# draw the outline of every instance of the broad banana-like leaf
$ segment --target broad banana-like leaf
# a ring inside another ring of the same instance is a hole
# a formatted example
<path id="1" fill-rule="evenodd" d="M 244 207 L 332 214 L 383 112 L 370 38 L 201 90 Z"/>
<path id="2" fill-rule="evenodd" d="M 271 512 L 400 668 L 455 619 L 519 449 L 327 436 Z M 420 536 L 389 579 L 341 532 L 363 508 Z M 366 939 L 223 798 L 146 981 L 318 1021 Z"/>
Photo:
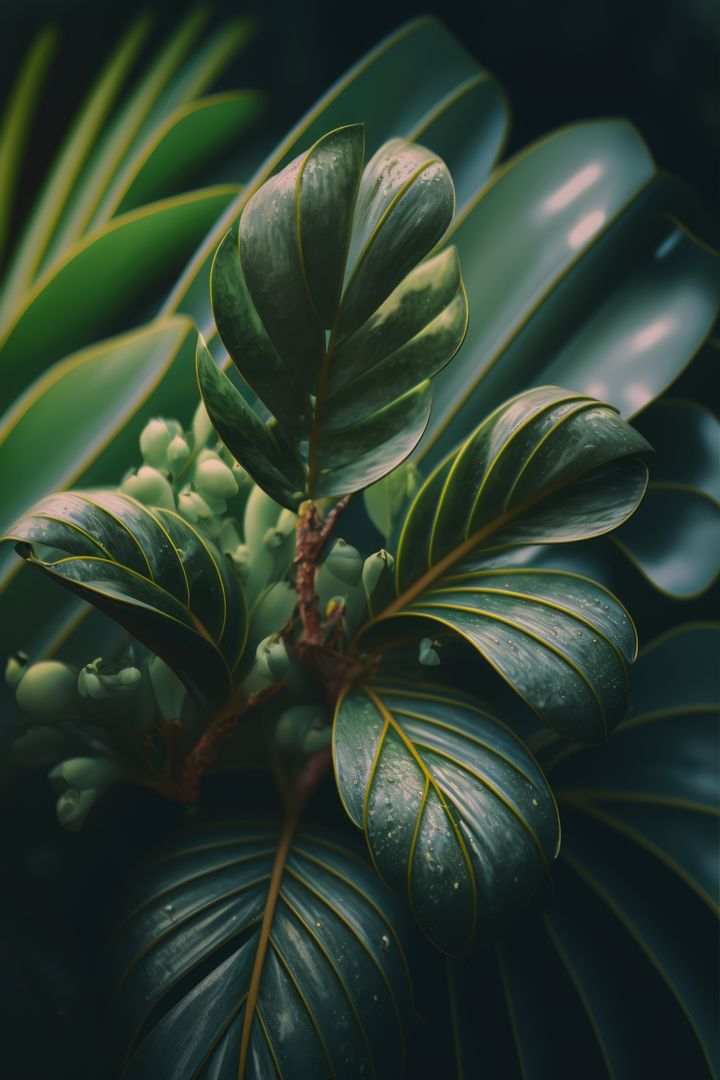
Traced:
<path id="1" fill-rule="evenodd" d="M 209 415 L 232 453 L 273 497 L 292 509 L 301 499 L 349 494 L 383 477 L 409 455 L 423 433 L 430 412 L 430 378 L 451 359 L 465 335 L 468 307 L 454 250 L 416 267 L 447 227 L 453 213 L 454 191 L 445 164 L 425 148 L 396 139 L 384 145 L 362 171 L 364 132 L 360 124 L 332 131 L 260 188 L 244 209 L 237 234 L 229 233 L 216 256 L 211 285 L 215 319 L 224 344 L 246 382 L 269 409 L 283 440 L 273 454 L 274 432 L 261 430 L 240 392 L 215 367 L 207 350 L 199 353 L 198 378 Z M 287 456 L 284 488 L 277 486 Z M 263 442 L 268 466 L 263 470 Z"/>
<path id="2" fill-rule="evenodd" d="M 720 423 L 709 410 L 694 402 L 665 398 L 654 404 L 637 419 L 636 426 L 654 447 L 655 453 L 648 492 L 638 513 L 613 539 L 655 587 L 676 598 L 689 598 L 703 593 L 717 577 L 720 565 Z"/>
<path id="3" fill-rule="evenodd" d="M 237 823 L 199 828 L 174 841 L 135 887 L 129 901 L 130 914 L 115 933 L 111 960 L 117 981 L 111 1012 L 118 1047 L 127 1053 L 124 1077 L 143 1080 L 163 1074 L 269 1080 L 299 1073 L 317 1078 L 357 1075 L 393 1078 L 402 1075 L 404 1052 L 403 1026 L 412 997 L 401 937 L 402 918 L 394 902 L 368 865 L 327 838 L 259 825 Z"/>
<path id="4" fill-rule="evenodd" d="M 420 926 L 434 944 L 454 956 L 466 956 L 475 941 L 492 941 L 547 879 L 550 863 L 558 851 L 560 832 L 556 806 L 543 774 L 519 739 L 474 700 L 445 687 L 392 682 L 370 682 L 347 691 L 338 701 L 333 730 L 333 758 L 339 794 L 349 816 L 365 833 L 375 867 L 391 888 L 405 896 Z"/>
<path id="5" fill-rule="evenodd" d="M 221 705 L 231 690 L 232 670 L 241 656 L 247 631 L 247 615 L 241 587 L 228 561 L 186 521 L 169 509 L 148 509 L 130 497 L 110 491 L 96 491 L 86 494 L 67 493 L 46 498 L 11 526 L 5 539 L 14 540 L 27 561 L 112 618 L 163 659 L 175 670 L 194 694 L 208 704 Z"/>
<path id="6" fill-rule="evenodd" d="M 617 416 L 613 408 L 552 386 L 523 393 L 495 411 L 464 444 L 429 476 L 411 506 L 401 534 L 395 568 L 395 597 L 358 634 L 356 646 L 366 650 L 379 642 L 386 650 L 398 636 L 449 629 L 470 643 L 554 730 L 582 742 L 602 741 L 624 714 L 627 701 L 627 662 L 635 658 L 636 640 L 633 624 L 621 604 L 603 588 L 582 577 L 545 570 L 512 570 L 512 550 L 530 544 L 566 542 L 604 534 L 624 521 L 638 507 L 647 483 L 647 468 L 638 455 L 650 449 L 645 440 Z"/>
<path id="7" fill-rule="evenodd" d="M 25 299 L 25 305 L 0 340 L 0 362 L 3 366 L 2 405 L 7 406 L 33 378 L 66 353 L 91 343 L 97 336 L 118 329 L 139 300 L 145 303 L 168 278 L 188 249 L 204 234 L 222 208 L 231 200 L 236 189 L 230 186 L 222 186 L 163 201 L 122 216 L 82 242 L 65 260 L 40 279 Z"/>
<path id="8" fill-rule="evenodd" d="M 717 832 L 719 812 L 715 765 L 719 749 L 717 656 L 720 626 L 693 624 L 678 628 L 647 647 L 632 670 L 634 713 L 620 725 L 606 748 L 589 750 L 563 746 L 540 731 L 540 757 L 557 797 L 563 820 L 563 846 L 556 870 L 553 902 L 541 919 L 514 926 L 497 952 L 497 966 L 475 962 L 453 969 L 456 1048 L 460 1077 L 481 1052 L 490 1072 L 500 1069 L 503 1076 L 535 1076 L 561 1075 L 571 1052 L 587 1076 L 623 1077 L 674 1072 L 693 1078 L 710 1078 L 718 1072 L 716 963 L 718 930 Z M 467 1007 L 480 976 L 491 1008 L 488 1019 Z M 533 992 L 538 969 L 543 971 L 544 994 Z"/>
<path id="9" fill-rule="evenodd" d="M 642 139 L 626 121 L 605 120 L 571 126 L 544 138 L 506 163 L 487 185 L 479 185 L 476 198 L 450 228 L 449 239 L 458 247 L 469 294 L 470 330 L 461 357 L 436 378 L 433 416 L 418 456 L 434 463 L 465 437 L 477 417 L 528 386 L 552 383 L 610 402 L 629 418 L 674 382 L 707 337 L 720 309 L 720 272 L 717 255 L 686 232 L 667 212 L 684 214 L 687 196 L 658 172 Z"/>

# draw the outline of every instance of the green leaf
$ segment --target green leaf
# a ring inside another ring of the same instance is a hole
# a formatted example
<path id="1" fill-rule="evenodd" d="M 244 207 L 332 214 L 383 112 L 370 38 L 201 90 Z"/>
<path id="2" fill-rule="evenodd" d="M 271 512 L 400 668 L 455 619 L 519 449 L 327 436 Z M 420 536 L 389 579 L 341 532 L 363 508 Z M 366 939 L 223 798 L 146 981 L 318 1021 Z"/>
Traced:
<path id="1" fill-rule="evenodd" d="M 716 1011 L 714 1006 L 715 950 L 707 946 L 717 935 L 717 827 L 718 683 L 716 658 L 720 640 L 720 626 L 697 624 L 677 628 L 642 652 L 631 673 L 634 710 L 605 748 L 589 750 L 565 745 L 544 733 L 540 761 L 558 797 L 563 823 L 563 847 L 555 868 L 553 904 L 544 915 L 513 926 L 495 955 L 454 967 L 454 1042 L 466 1066 L 481 1054 L 487 1068 L 505 1076 L 520 1056 L 525 1076 L 563 1075 L 569 1058 L 583 1062 L 583 1075 L 632 1076 L 671 1071 L 699 1077 L 713 1076 L 718 1068 Z M 479 978 L 492 1009 L 472 1008 Z M 536 993 L 537 971 L 543 971 L 543 994 Z M 656 1038 L 660 1021 L 664 1038 Z"/>
<path id="2" fill-rule="evenodd" d="M 3 365 L 3 396 L 9 402 L 52 362 L 100 337 L 117 331 L 134 312 L 140 299 L 145 304 L 214 220 L 236 191 L 231 187 L 217 187 L 170 199 L 122 216 L 82 242 L 34 285 L 24 306 L 0 343 L 0 360 Z"/>
<path id="3" fill-rule="evenodd" d="M 401 535 L 396 563 L 396 598 L 359 632 L 357 645 L 365 649 L 380 641 L 386 649 L 393 638 L 433 622 L 467 640 L 552 728 L 581 741 L 601 741 L 624 714 L 627 692 L 625 663 L 634 657 L 636 644 L 633 626 L 623 607 L 605 590 L 587 579 L 554 571 L 502 569 L 512 565 L 513 549 L 526 545 L 591 538 L 615 528 L 634 511 L 644 493 L 648 471 L 637 455 L 650 448 L 609 406 L 548 386 L 518 396 L 492 413 L 460 449 L 430 475 L 411 506 Z"/>
<path id="4" fill-rule="evenodd" d="M 478 414 L 484 414 L 507 397 L 531 385 L 554 383 L 611 402 L 627 417 L 635 414 L 674 380 L 700 346 L 715 322 L 720 302 L 720 280 L 717 257 L 665 215 L 686 199 L 657 170 L 641 138 L 626 121 L 606 120 L 574 125 L 545 137 L 506 163 L 488 184 L 481 183 L 468 209 L 456 218 L 449 235 L 459 249 L 470 300 L 470 332 L 460 359 L 436 379 L 432 425 L 419 453 L 435 462 L 465 436 Z"/>
<path id="5" fill-rule="evenodd" d="M 214 332 L 207 297 L 207 287 L 213 255 L 224 234 L 236 222 L 251 195 L 270 176 L 330 129 L 364 120 L 367 152 L 374 153 L 388 138 L 403 137 L 413 142 L 421 139 L 434 150 L 434 142 L 424 139 L 425 129 L 432 133 L 435 123 L 444 117 L 442 148 L 448 150 L 451 173 L 458 170 L 463 182 L 468 175 L 462 168 L 464 162 L 471 172 L 476 162 L 467 154 L 468 146 L 477 151 L 481 168 L 486 170 L 498 154 L 504 138 L 507 108 L 495 83 L 487 106 L 474 111 L 469 127 L 465 102 L 479 74 L 490 77 L 439 22 L 430 18 L 412 20 L 382 42 L 356 64 L 313 106 L 264 162 L 246 190 L 201 245 L 166 304 L 165 311 L 183 310 L 192 315 L 208 341 Z M 457 121 L 464 138 L 447 138 Z M 486 177 L 484 172 L 475 172 L 475 185 Z"/>
<path id="6" fill-rule="evenodd" d="M 393 1078 L 402 1074 L 404 1053 L 403 1025 L 410 1001 L 410 986 L 399 932 L 403 924 L 391 898 L 366 863 L 322 837 L 251 824 L 232 823 L 198 828 L 175 840 L 137 884 L 128 902 L 130 913 L 114 936 L 111 964 L 117 981 L 112 1011 L 115 1040 L 121 1054 L 127 1051 L 124 1075 L 129 1079 L 170 1072 L 174 1075 L 230 1075 L 256 1080 L 295 1075 L 299 1065 L 311 1077 L 362 1075 Z"/>
<path id="7" fill-rule="evenodd" d="M 383 147 L 361 175 L 364 130 L 357 125 L 332 131 L 263 186 L 250 200 L 241 218 L 238 236 L 231 230 L 218 249 L 211 277 L 213 308 L 220 336 L 244 380 L 277 421 L 275 436 L 292 448 L 282 494 L 283 460 L 259 431 L 242 396 L 225 377 L 205 366 L 215 394 L 205 405 L 228 447 L 261 486 L 292 510 L 300 499 L 344 495 L 371 484 L 394 469 L 416 447 L 431 412 L 429 378 L 448 362 L 462 341 L 467 326 L 467 304 L 456 254 L 452 249 L 413 269 L 442 233 L 452 213 L 452 185 L 444 164 L 423 148 L 395 140 Z M 263 480 L 262 453 L 267 457 L 268 480 Z"/>
<path id="8" fill-rule="evenodd" d="M 659 590 L 676 598 L 688 599 L 701 594 L 713 584 L 720 568 L 720 468 L 720 423 L 710 411 L 694 402 L 666 398 L 654 404 L 639 417 L 636 426 L 655 448 L 651 479 L 646 497 L 638 513 L 613 539 L 648 580 Z"/>
<path id="9" fill-rule="evenodd" d="M 91 90 L 53 167 L 8 269 L 4 287 L 0 293 L 0 325 L 10 322 L 22 306 L 24 293 L 31 285 L 63 208 L 89 152 L 93 145 L 140 50 L 149 30 L 148 17 L 142 16 L 134 22 L 121 40 L 113 56 L 102 68 L 101 75 Z"/>
<path id="10" fill-rule="evenodd" d="M 223 702 L 231 689 L 231 670 L 241 657 L 247 630 L 247 616 L 242 591 L 228 561 L 180 516 L 169 510 L 150 510 L 129 497 L 109 491 L 95 491 L 90 494 L 68 493 L 48 497 L 13 524 L 4 538 L 16 541 L 25 560 L 113 618 L 155 653 L 163 658 L 201 701 L 217 705 Z"/>
<path id="11" fill-rule="evenodd" d="M 531 756 L 512 732 L 472 700 L 447 688 L 395 683 L 369 683 L 346 692 L 338 703 L 333 730 L 334 765 L 340 796 L 352 821 L 365 832 L 376 869 L 393 890 L 405 895 L 421 927 L 434 944 L 448 953 L 465 957 L 475 940 L 491 941 L 543 883 L 559 844 L 559 822 L 552 794 Z"/>
<path id="12" fill-rule="evenodd" d="M 123 185 L 116 190 L 113 216 L 179 192 L 205 168 L 214 163 L 223 151 L 233 148 L 239 138 L 259 113 L 261 98 L 256 91 L 237 91 L 213 95 L 183 106 L 170 116 L 153 136 L 152 143 L 142 148 L 142 154 L 132 161 Z"/>
<path id="13" fill-rule="evenodd" d="M 29 48 L 21 69 L 14 83 L 0 126 L 0 260 L 3 257 L 16 187 L 20 171 L 22 156 L 40 90 L 57 44 L 57 35 L 54 28 L 46 27 L 39 32 Z"/>

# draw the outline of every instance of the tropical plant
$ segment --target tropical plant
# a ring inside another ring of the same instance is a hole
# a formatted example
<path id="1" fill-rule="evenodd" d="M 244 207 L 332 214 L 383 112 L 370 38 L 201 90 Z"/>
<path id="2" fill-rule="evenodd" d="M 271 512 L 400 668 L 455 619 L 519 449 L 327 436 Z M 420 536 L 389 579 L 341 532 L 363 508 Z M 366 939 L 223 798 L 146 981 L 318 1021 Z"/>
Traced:
<path id="1" fill-rule="evenodd" d="M 581 1073 L 629 1077 L 673 1063 L 685 1075 L 712 1076 L 715 1043 L 709 939 L 714 932 L 712 740 L 717 738 L 711 656 L 717 629 L 700 623 L 676 629 L 637 656 L 636 627 L 613 591 L 640 601 L 653 583 L 675 598 L 699 595 L 714 579 L 718 426 L 711 414 L 684 400 L 650 402 L 676 379 L 710 332 L 720 293 L 714 255 L 672 218 L 692 201 L 656 171 L 631 127 L 611 120 L 567 129 L 489 174 L 504 139 L 504 101 L 497 87 L 433 21 L 421 20 L 382 44 L 299 125 L 212 229 L 148 333 L 175 309 L 194 318 L 199 409 L 173 363 L 177 420 L 137 412 L 142 465 L 124 459 L 111 489 L 84 473 L 83 489 L 59 493 L 48 468 L 6 533 L 27 565 L 22 580 L 53 583 L 121 625 L 96 660 L 79 634 L 70 661 L 13 656 L 6 673 L 26 722 L 12 749 L 16 765 L 50 765 L 61 824 L 79 830 L 106 791 L 128 781 L 182 804 L 208 806 L 201 821 L 167 842 L 132 886 L 110 950 L 112 1067 L 129 1077 L 423 1075 L 433 1061 L 466 1077 L 482 1055 L 490 1076 L 554 1076 Z M 13 430 L 32 444 L 42 421 L 60 423 L 51 388 L 40 384 Z M 651 1001 L 674 1046 L 656 1046 L 636 1003 Z M 641 625 L 672 623 L 679 599 L 647 601 Z M 231 816 L 212 814 L 213 793 L 231 791 Z M 432 56 L 433 81 L 417 76 Z"/>

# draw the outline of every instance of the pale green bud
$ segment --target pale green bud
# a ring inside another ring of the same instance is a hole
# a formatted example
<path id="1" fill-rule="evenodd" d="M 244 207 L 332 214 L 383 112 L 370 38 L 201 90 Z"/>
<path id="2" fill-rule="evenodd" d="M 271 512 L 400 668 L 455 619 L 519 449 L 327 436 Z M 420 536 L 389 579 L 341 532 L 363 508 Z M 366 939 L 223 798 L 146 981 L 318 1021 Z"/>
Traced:
<path id="1" fill-rule="evenodd" d="M 41 662 L 28 666 L 15 691 L 16 700 L 19 707 L 32 720 L 46 720 L 59 719 L 67 716 L 78 710 L 77 683 L 78 672 L 77 668 L 63 662 L 50 660 Z"/>
<path id="2" fill-rule="evenodd" d="M 284 641 L 276 634 L 271 634 L 260 642 L 256 651 L 256 666 L 261 675 L 274 681 L 280 681 L 286 676 L 289 666 L 289 658 Z"/>
<path id="3" fill-rule="evenodd" d="M 277 524 L 282 508 L 264 492 L 260 487 L 254 486 L 249 494 L 244 513 L 243 531 L 246 541 L 253 554 L 263 548 L 263 540 L 268 529 Z"/>
<path id="4" fill-rule="evenodd" d="M 280 716 L 275 729 L 275 739 L 278 745 L 284 749 L 291 751 L 301 747 L 306 736 L 314 726 L 325 726 L 327 718 L 321 706 L 317 705 L 298 705 L 288 709 Z"/>
<path id="5" fill-rule="evenodd" d="M 193 491 L 186 487 L 178 496 L 178 509 L 182 516 L 192 523 L 209 520 L 213 516 L 213 512 L 206 502 L 198 493 Z"/>
<path id="6" fill-rule="evenodd" d="M 228 554 L 238 547 L 243 541 L 236 523 L 231 517 L 222 523 L 218 536 L 218 544 L 222 552 Z"/>
<path id="7" fill-rule="evenodd" d="M 252 618 L 251 631 L 256 641 L 282 629 L 288 621 L 295 607 L 296 601 L 296 595 L 292 586 L 287 582 L 281 581 L 268 588 L 258 602 L 253 612 Z"/>
<path id="8" fill-rule="evenodd" d="M 173 471 L 180 469 L 190 457 L 191 450 L 188 444 L 182 435 L 175 435 L 171 441 L 167 450 L 167 459 Z"/>
<path id="9" fill-rule="evenodd" d="M 294 532 L 298 518 L 294 512 L 284 508 L 279 515 L 276 524 L 276 529 L 283 534 L 287 536 Z"/>
<path id="10" fill-rule="evenodd" d="M 195 411 L 192 423 L 192 429 L 193 441 L 195 448 L 204 446 L 214 431 L 214 429 L 206 410 L 202 400 Z"/>
<path id="11" fill-rule="evenodd" d="M 225 500 L 238 494 L 239 487 L 231 469 L 216 456 L 213 460 L 206 459 L 200 462 L 195 471 L 194 484 L 202 494 L 213 498 Z"/>
<path id="12" fill-rule="evenodd" d="M 133 497 L 145 505 L 158 507 L 173 510 L 175 505 L 172 489 L 166 477 L 155 468 L 145 464 L 124 480 L 121 486 L 121 491 Z"/>
<path id="13" fill-rule="evenodd" d="M 421 665 L 428 666 L 438 666 L 441 662 L 440 657 L 436 651 L 437 643 L 429 638 L 424 638 L 419 642 L 418 659 Z"/>
<path id="14" fill-rule="evenodd" d="M 142 676 L 139 669 L 131 665 L 121 667 L 117 665 L 105 663 L 101 657 L 82 668 L 78 680 L 78 691 L 81 697 L 98 701 L 104 701 L 132 696 L 138 691 Z"/>
<path id="15" fill-rule="evenodd" d="M 322 727 L 314 726 L 308 731 L 303 740 L 302 744 L 302 748 L 305 753 L 309 755 L 325 749 L 330 745 L 331 739 L 331 727 L 325 723 Z"/>
<path id="16" fill-rule="evenodd" d="M 363 565 L 362 576 L 363 584 L 368 595 L 372 594 L 380 579 L 385 573 L 392 570 L 394 563 L 394 559 L 392 555 L 384 549 L 380 550 L 367 558 Z"/>
<path id="17" fill-rule="evenodd" d="M 180 433 L 180 426 L 177 421 L 160 418 L 155 418 L 147 423 L 140 436 L 140 447 L 143 458 L 147 464 L 160 468 L 166 464 L 168 449 L 173 438 Z"/>
<path id="18" fill-rule="evenodd" d="M 84 823 L 99 794 L 97 790 L 93 788 L 81 791 L 71 788 L 61 794 L 58 798 L 56 806 L 56 811 L 59 824 L 68 831 L 78 831 Z"/>
<path id="19" fill-rule="evenodd" d="M 104 788 L 120 779 L 123 773 L 113 761 L 105 757 L 79 757 L 66 760 L 49 772 L 50 779 L 64 781 L 69 787 L 81 791 Z"/>
<path id="20" fill-rule="evenodd" d="M 8 658 L 5 669 L 5 679 L 6 683 L 10 688 L 15 689 L 24 675 L 29 663 L 29 657 L 23 652 L 19 652 Z"/>
<path id="21" fill-rule="evenodd" d="M 277 551 L 283 544 L 286 539 L 287 535 L 275 527 L 272 527 L 267 530 L 263 539 L 263 545 L 269 552 Z"/>
<path id="22" fill-rule="evenodd" d="M 250 561 L 250 555 L 248 546 L 240 543 L 237 547 L 226 553 L 232 561 L 235 568 L 240 577 L 244 580 L 249 571 Z"/>
<path id="23" fill-rule="evenodd" d="M 357 549 L 348 544 L 343 539 L 338 539 L 333 546 L 326 560 L 325 564 L 332 574 L 342 582 L 351 586 L 359 585 L 362 575 L 363 567 L 363 559 Z"/>

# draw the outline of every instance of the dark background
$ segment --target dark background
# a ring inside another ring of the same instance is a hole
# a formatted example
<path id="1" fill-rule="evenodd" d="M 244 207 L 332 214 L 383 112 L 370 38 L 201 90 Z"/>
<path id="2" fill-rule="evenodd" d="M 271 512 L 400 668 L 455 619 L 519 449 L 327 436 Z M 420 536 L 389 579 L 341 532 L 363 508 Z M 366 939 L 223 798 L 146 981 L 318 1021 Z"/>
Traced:
<path id="1" fill-rule="evenodd" d="M 355 4 L 326 0 L 218 0 L 211 5 L 220 17 L 252 13 L 258 21 L 258 37 L 225 79 L 228 86 L 260 86 L 270 97 L 262 133 L 269 146 L 354 61 L 401 22 L 427 10 L 439 16 L 504 85 L 514 110 L 510 152 L 558 125 L 588 117 L 623 115 L 629 117 L 644 135 L 660 166 L 685 179 L 700 192 L 717 226 L 720 185 L 720 142 L 717 131 L 720 11 L 717 0 L 492 0 L 446 0 L 435 7 L 413 4 L 411 0 L 368 0 Z M 63 94 L 44 102 L 44 146 L 51 131 L 61 134 L 87 83 L 89 71 L 96 72 L 132 14 L 150 8 L 158 13 L 158 36 L 169 29 L 190 5 L 162 0 L 133 0 L 113 6 L 99 0 L 0 0 L 0 101 L 22 48 L 39 26 L 51 20 L 63 29 L 63 43 L 53 71 L 62 73 Z M 29 195 L 42 168 L 44 151 L 38 145 L 32 171 L 25 176 Z"/>

